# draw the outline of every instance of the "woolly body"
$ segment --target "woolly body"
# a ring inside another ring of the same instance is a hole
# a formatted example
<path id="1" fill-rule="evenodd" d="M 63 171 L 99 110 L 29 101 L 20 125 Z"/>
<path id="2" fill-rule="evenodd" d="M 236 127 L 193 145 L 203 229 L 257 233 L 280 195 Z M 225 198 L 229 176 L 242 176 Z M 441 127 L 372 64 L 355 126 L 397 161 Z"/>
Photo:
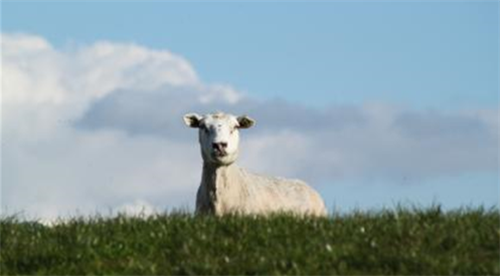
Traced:
<path id="1" fill-rule="evenodd" d="M 207 213 L 221 215 L 232 213 L 251 214 L 267 214 L 275 212 L 288 212 L 299 215 L 310 215 L 323 216 L 327 214 L 325 204 L 318 193 L 302 181 L 298 180 L 264 176 L 250 173 L 234 164 L 238 155 L 239 136 L 238 129 L 248 128 L 255 124 L 253 120 L 246 116 L 236 117 L 232 115 L 220 113 L 216 113 L 203 116 L 195 114 L 188 114 L 183 118 L 188 126 L 200 128 L 199 135 L 202 156 L 204 161 L 203 165 L 202 180 L 197 193 L 196 206 L 196 213 Z"/>

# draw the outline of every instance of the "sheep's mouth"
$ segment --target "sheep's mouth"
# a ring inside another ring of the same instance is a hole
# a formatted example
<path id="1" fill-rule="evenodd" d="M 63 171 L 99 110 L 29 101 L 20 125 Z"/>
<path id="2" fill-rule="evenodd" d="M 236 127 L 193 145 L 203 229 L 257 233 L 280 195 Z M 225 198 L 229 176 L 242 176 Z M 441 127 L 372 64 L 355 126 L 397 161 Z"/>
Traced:
<path id="1" fill-rule="evenodd" d="M 228 155 L 227 152 L 223 151 L 220 151 L 216 150 L 213 152 L 213 156 L 217 158 L 222 158 L 227 156 Z"/>

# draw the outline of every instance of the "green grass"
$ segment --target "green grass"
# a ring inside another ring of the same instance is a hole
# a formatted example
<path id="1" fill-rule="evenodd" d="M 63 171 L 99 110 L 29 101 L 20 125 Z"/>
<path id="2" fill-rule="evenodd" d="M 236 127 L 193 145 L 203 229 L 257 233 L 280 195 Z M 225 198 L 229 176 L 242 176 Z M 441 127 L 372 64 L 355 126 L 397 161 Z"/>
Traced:
<path id="1" fill-rule="evenodd" d="M 298 218 L 286 215 L 277 215 L 269 217 L 253 217 L 229 216 L 220 218 L 210 216 L 198 217 L 187 214 L 169 214 L 152 217 L 75 218 L 63 224 L 52 227 L 47 227 L 35 222 L 24 222 L 12 216 L 0 219 L 0 274 L 125 274 L 129 275 L 178 274 L 363 274 L 377 275 L 382 274 L 500 274 L 500 222 L 498 209 L 486 210 L 482 208 L 443 212 L 438 206 L 424 210 L 405 208 L 375 212 L 357 212 L 326 218 Z"/>

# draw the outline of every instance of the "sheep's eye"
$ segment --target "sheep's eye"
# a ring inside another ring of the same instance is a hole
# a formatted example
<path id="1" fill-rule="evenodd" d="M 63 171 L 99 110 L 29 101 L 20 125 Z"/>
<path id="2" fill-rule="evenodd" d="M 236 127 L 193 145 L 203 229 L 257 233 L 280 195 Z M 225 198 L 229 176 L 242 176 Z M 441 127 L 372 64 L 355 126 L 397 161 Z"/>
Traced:
<path id="1" fill-rule="evenodd" d="M 231 127 L 230 134 L 233 134 L 236 129 L 234 126 L 232 129 Z"/>
<path id="2" fill-rule="evenodd" d="M 200 128 L 203 132 L 208 133 L 208 129 L 207 126 L 203 125 L 200 125 Z"/>

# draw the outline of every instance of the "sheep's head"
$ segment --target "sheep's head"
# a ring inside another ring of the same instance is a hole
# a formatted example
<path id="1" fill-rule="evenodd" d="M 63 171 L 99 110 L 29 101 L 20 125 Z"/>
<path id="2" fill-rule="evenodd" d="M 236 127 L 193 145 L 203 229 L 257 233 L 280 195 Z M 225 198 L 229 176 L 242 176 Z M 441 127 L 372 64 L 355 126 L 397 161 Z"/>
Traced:
<path id="1" fill-rule="evenodd" d="M 205 162 L 213 163 L 217 165 L 228 165 L 234 162 L 238 158 L 239 135 L 239 129 L 244 129 L 249 128 L 255 124 L 254 120 L 245 115 L 237 117 L 233 115 L 221 113 L 215 113 L 202 116 L 194 113 L 184 115 L 184 121 L 188 127 L 199 128 L 199 140 L 201 148 L 202 157 Z"/>

